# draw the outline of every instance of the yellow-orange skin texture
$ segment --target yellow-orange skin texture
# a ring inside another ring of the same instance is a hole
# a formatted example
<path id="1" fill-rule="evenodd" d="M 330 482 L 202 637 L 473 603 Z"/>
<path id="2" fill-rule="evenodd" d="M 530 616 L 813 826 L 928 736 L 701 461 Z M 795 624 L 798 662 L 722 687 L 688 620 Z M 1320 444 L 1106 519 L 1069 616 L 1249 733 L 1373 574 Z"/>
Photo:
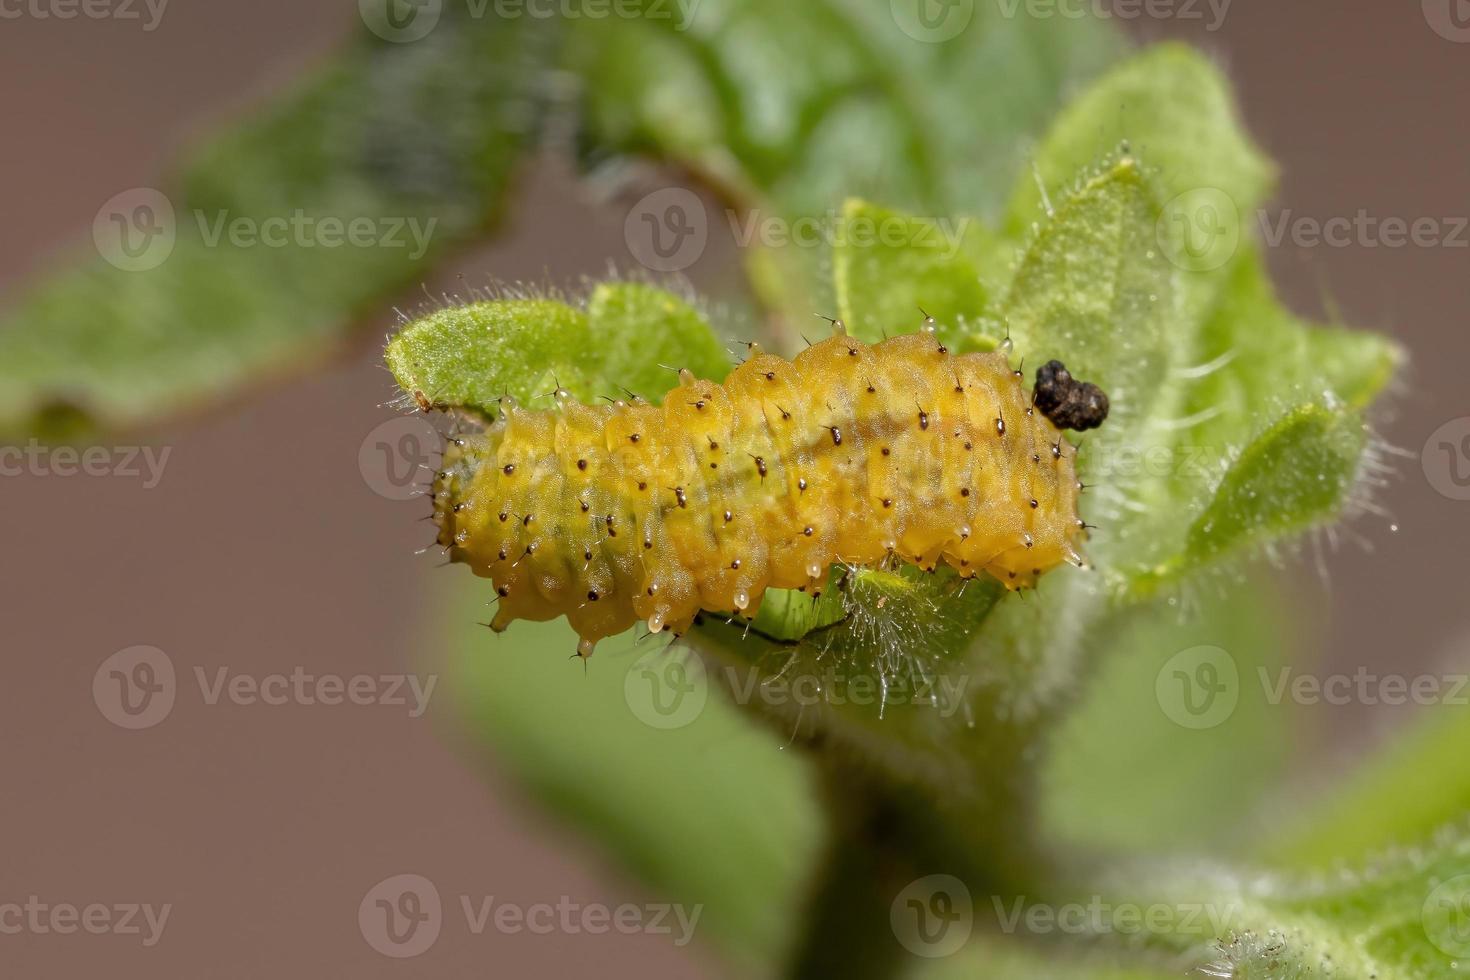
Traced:
<path id="1" fill-rule="evenodd" d="M 831 564 L 871 565 L 895 556 L 929 570 L 944 561 L 965 577 L 984 572 L 1017 589 L 1063 561 L 1081 563 L 1074 545 L 1081 532 L 1072 451 L 1052 423 L 1032 408 L 1029 390 L 1001 353 L 952 354 L 928 331 L 868 346 L 840 332 L 788 361 L 756 349 L 721 385 L 685 373 L 659 406 L 642 401 L 585 406 L 559 391 L 554 409 L 535 411 L 509 406 L 485 432 L 455 439 L 434 484 L 435 519 L 453 559 L 492 579 L 501 598 L 492 625 L 499 631 L 514 620 L 568 617 L 588 655 L 596 641 L 645 620 L 651 630 L 685 631 L 700 610 L 754 615 L 767 587 L 820 590 Z"/>

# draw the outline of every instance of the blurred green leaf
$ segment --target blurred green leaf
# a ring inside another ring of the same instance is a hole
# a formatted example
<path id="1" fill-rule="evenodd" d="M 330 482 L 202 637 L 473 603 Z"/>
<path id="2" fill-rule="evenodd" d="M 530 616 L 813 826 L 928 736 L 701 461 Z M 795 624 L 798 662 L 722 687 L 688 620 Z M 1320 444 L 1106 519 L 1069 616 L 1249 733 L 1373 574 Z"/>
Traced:
<path id="1" fill-rule="evenodd" d="M 113 225 L 104 214 L 99 249 L 127 264 L 127 255 L 107 243 L 123 233 L 141 251 L 139 271 L 125 271 L 97 258 L 34 287 L 0 322 L 0 439 L 31 433 L 65 438 L 91 428 L 135 427 L 225 396 L 226 392 L 268 374 L 299 368 L 337 344 L 353 317 L 374 307 L 384 294 L 412 283 L 448 248 L 485 230 L 497 216 L 511 171 L 534 127 L 535 81 L 550 50 L 548 28 L 537 19 L 459 18 L 451 10 L 438 29 L 412 45 L 361 39 L 298 89 L 192 155 L 163 205 L 157 197 L 123 199 Z M 166 235 L 150 232 L 172 226 L 177 235 L 170 254 Z"/>
<path id="2" fill-rule="evenodd" d="M 389 343 L 385 358 L 402 388 L 410 394 L 421 393 L 433 405 L 466 409 L 493 418 L 496 399 L 506 393 L 526 404 L 553 391 L 558 384 L 586 403 L 600 396 L 621 397 L 624 388 L 656 400 L 677 381 L 671 368 L 687 367 L 697 375 L 723 381 L 730 360 L 701 315 L 679 297 L 640 283 L 619 282 L 596 285 L 583 308 L 555 299 L 515 299 L 483 300 L 435 310 L 409 322 Z"/>
<path id="3" fill-rule="evenodd" d="M 576 649 L 576 636 L 564 622 L 546 624 L 520 622 L 498 637 L 474 625 L 485 591 L 462 588 L 444 620 L 456 654 L 454 685 L 462 710 L 478 734 L 495 747 L 494 759 L 567 824 L 595 841 L 619 868 L 634 873 L 664 900 L 704 906 L 698 929 L 743 969 L 770 974 L 795 936 L 794 906 L 824 834 L 803 759 L 783 750 L 782 741 L 753 727 L 713 691 L 702 672 L 688 675 L 692 688 L 671 712 L 661 698 L 661 674 L 684 662 L 679 652 L 664 652 L 662 643 L 634 645 L 628 637 L 603 643 L 586 666 L 566 655 Z"/>
<path id="4" fill-rule="evenodd" d="M 714 186 L 747 220 L 814 218 L 830 232 L 841 200 L 857 193 L 934 219 L 959 213 L 995 219 L 1034 139 L 1070 93 L 1124 51 L 1123 39 L 1103 19 L 1012 16 L 991 4 L 956 5 L 938 32 L 921 24 L 908 0 L 825 0 L 795 4 L 769 0 L 707 0 L 690 8 L 688 21 L 672 15 L 579 22 L 569 37 L 567 65 L 582 80 L 583 151 L 593 162 L 616 150 L 666 158 Z M 811 310 L 834 310 L 824 249 L 757 248 L 747 255 L 755 283 L 775 313 L 805 319 Z"/>
<path id="5" fill-rule="evenodd" d="M 988 299 L 979 266 L 992 246 L 987 232 L 973 218 L 934 221 L 915 217 L 852 198 L 844 205 L 833 256 L 833 267 L 838 313 L 851 333 L 871 343 L 885 336 L 912 332 L 921 323 L 925 312 L 935 318 L 946 341 L 957 341 L 968 324 L 986 311 Z"/>
<path id="6" fill-rule="evenodd" d="M 1235 850 L 1258 833 L 1261 800 L 1277 783 L 1289 760 L 1282 750 L 1293 734 L 1287 706 L 1271 704 L 1256 679 L 1259 669 L 1273 670 L 1281 663 L 1281 638 L 1290 632 L 1284 612 L 1257 583 L 1243 581 L 1225 593 L 1197 597 L 1186 617 L 1176 606 L 1160 601 L 1127 610 L 1094 628 L 1093 671 L 1079 703 L 1047 738 L 1047 757 L 1040 776 L 1041 811 L 1045 832 L 1064 846 L 1089 851 L 1106 849 L 1142 855 Z"/>
<path id="7" fill-rule="evenodd" d="M 1381 748 L 1315 797 L 1293 796 L 1293 809 L 1284 816 L 1261 849 L 1272 865 L 1327 868 L 1343 861 L 1359 861 L 1386 848 L 1420 846 L 1444 826 L 1461 822 L 1470 810 L 1470 768 L 1464 764 L 1464 747 L 1470 743 L 1470 713 L 1463 704 L 1439 703 L 1420 710 L 1414 720 Z"/>

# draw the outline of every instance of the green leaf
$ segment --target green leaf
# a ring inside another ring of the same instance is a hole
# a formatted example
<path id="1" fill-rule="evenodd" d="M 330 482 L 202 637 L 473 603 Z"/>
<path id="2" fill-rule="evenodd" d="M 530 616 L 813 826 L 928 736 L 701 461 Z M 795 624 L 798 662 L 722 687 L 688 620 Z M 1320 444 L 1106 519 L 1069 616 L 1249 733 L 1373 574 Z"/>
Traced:
<path id="1" fill-rule="evenodd" d="M 1191 951 L 1203 974 L 1247 980 L 1292 980 L 1330 976 L 1346 980 L 1403 980 L 1460 975 L 1470 960 L 1470 929 L 1466 928 L 1465 908 L 1470 908 L 1470 839 L 1459 829 L 1444 833 L 1426 849 L 1388 854 L 1362 865 L 1304 878 L 1263 873 L 1241 874 L 1207 870 L 1183 871 L 1171 886 L 1139 892 L 1151 897 L 1128 903 L 1164 910 L 1155 920 L 1155 939 L 1182 951 Z"/>
<path id="2" fill-rule="evenodd" d="M 1401 364 L 1402 353 L 1391 341 L 1377 335 L 1305 324 L 1280 305 L 1256 249 L 1248 248 L 1233 262 L 1215 307 L 1200 329 L 1195 364 L 1186 372 L 1177 417 L 1165 426 L 1172 440 L 1153 472 L 1162 478 L 1151 486 L 1141 537 L 1149 544 L 1131 553 L 1139 564 L 1128 572 L 1137 587 L 1149 589 L 1191 571 L 1200 564 L 1339 517 L 1361 483 L 1351 477 L 1377 464 L 1362 452 L 1367 444 L 1360 415 Z M 1273 510 L 1251 534 L 1241 536 L 1240 520 L 1248 520 L 1252 491 L 1258 504 Z M 1313 431 L 1324 440 L 1320 445 L 1302 445 L 1294 439 L 1311 441 Z M 1269 486 L 1282 497 L 1260 496 Z"/>
<path id="3" fill-rule="evenodd" d="M 1228 81 L 1200 52 L 1181 44 L 1159 44 L 1108 72 L 1062 112 L 1034 157 L 1038 181 L 1020 180 L 1009 205 L 1005 229 L 1016 237 L 1044 215 L 1041 186 L 1054 201 L 1065 195 L 1078 177 L 1127 146 L 1122 155 L 1137 154 L 1147 165 L 1164 203 L 1186 192 L 1210 189 L 1220 193 L 1242 216 L 1262 203 L 1274 180 L 1274 170 L 1242 130 Z"/>
<path id="4" fill-rule="evenodd" d="M 1019 184 L 1005 228 L 1014 235 L 1037 222 L 1003 308 L 1019 351 L 1035 360 L 1062 357 L 1077 376 L 1100 383 L 1112 398 L 1113 416 L 1079 453 L 1079 471 L 1091 486 L 1085 516 L 1102 527 L 1090 550 L 1112 586 L 1150 590 L 1217 558 L 1237 555 L 1342 514 L 1352 484 L 1341 479 L 1351 423 L 1316 430 L 1331 444 L 1312 459 L 1330 467 L 1320 476 L 1296 464 L 1297 482 L 1260 468 L 1289 465 L 1289 459 L 1249 448 L 1291 412 L 1311 403 L 1334 411 L 1364 408 L 1391 376 L 1400 356 L 1383 338 L 1303 324 L 1280 306 L 1239 217 L 1257 209 L 1272 180 L 1272 170 L 1241 131 L 1225 80 L 1204 58 L 1175 44 L 1142 53 L 1108 74 L 1062 115 L 1038 154 L 1037 170 L 1052 207 L 1048 214 L 1035 181 Z M 1236 495 L 1267 484 L 1291 496 L 1254 535 L 1225 537 L 1224 510 L 1244 515 Z M 1228 478 L 1240 487 L 1224 487 L 1230 468 L 1248 453 L 1259 469 Z M 1303 481 L 1340 492 L 1335 500 L 1307 493 Z"/>
<path id="5" fill-rule="evenodd" d="M 1208 506 L 1189 528 L 1184 560 L 1202 564 L 1231 551 L 1239 551 L 1337 519 L 1351 490 L 1366 441 L 1364 426 L 1357 414 L 1315 404 L 1306 404 L 1294 410 L 1248 446 L 1230 466 Z"/>
<path id="6" fill-rule="evenodd" d="M 1099 597 L 1096 578 L 1069 568 L 1043 578 L 1036 592 L 1010 595 L 997 581 L 964 581 L 946 571 L 932 576 L 908 566 L 897 572 L 858 570 L 848 573 L 841 597 L 842 618 L 831 623 L 831 605 L 810 614 L 822 624 L 803 634 L 809 619 L 781 620 L 765 613 L 750 627 L 709 617 L 686 637 L 706 658 L 716 679 L 734 702 L 788 741 L 817 748 L 835 792 L 856 809 L 869 796 L 890 806 L 889 832 L 909 842 L 906 846 L 981 870 L 995 882 L 1020 881 L 1038 861 L 1032 793 L 1032 746 L 1052 716 L 1051 709 L 1075 682 L 1080 636 Z M 1047 612 L 1068 605 L 1068 615 L 1057 620 Z"/>
<path id="7" fill-rule="evenodd" d="M 1262 686 L 1254 682 L 1259 669 L 1275 670 L 1283 655 L 1281 637 L 1288 633 L 1285 614 L 1258 583 L 1243 581 L 1225 593 L 1199 596 L 1186 618 L 1171 604 L 1157 602 L 1127 610 L 1093 627 L 1094 672 L 1083 690 L 1081 702 L 1047 738 L 1047 759 L 1040 776 L 1041 811 L 1045 832 L 1065 847 L 1137 854 L 1210 853 L 1239 850 L 1257 832 L 1255 814 L 1289 761 L 1280 748 L 1292 737 L 1288 710 L 1270 703 Z"/>
<path id="8" fill-rule="evenodd" d="M 604 642 L 586 665 L 565 656 L 576 649 L 576 636 L 564 623 L 518 623 L 498 637 L 475 625 L 486 590 L 462 583 L 438 625 L 455 650 L 453 685 L 459 707 L 481 739 L 494 747 L 493 757 L 566 825 L 593 839 L 620 870 L 634 874 L 663 900 L 702 907 L 697 934 L 714 941 L 738 967 L 768 975 L 793 939 L 792 905 L 803 886 L 811 856 L 821 849 L 823 831 L 805 766 L 779 739 L 752 727 L 715 693 L 703 673 L 677 674 L 693 687 L 678 700 L 663 702 L 664 677 L 681 670 L 685 656 L 660 644 L 633 646 L 627 639 Z"/>
<path id="9" fill-rule="evenodd" d="M 1176 980 L 1180 973 L 1161 967 L 1127 966 L 1117 960 L 1126 958 L 1103 955 L 1088 956 L 987 938 L 972 943 L 953 956 L 926 961 L 916 960 L 915 966 L 903 975 L 910 980 L 974 980 L 977 976 L 990 980 L 1035 980 L 1043 977 L 1047 980 Z"/>
<path id="10" fill-rule="evenodd" d="M 339 343 L 351 321 L 386 293 L 419 281 L 431 260 L 490 226 L 531 127 L 528 110 L 549 37 L 538 19 L 456 18 L 452 10 L 433 33 L 412 45 L 362 39 L 304 85 L 190 157 L 166 197 L 132 195 L 101 217 L 100 247 L 132 272 L 96 258 L 44 282 L 25 295 L 0 325 L 0 439 L 27 433 L 67 437 L 96 428 L 135 427 L 212 400 L 264 375 L 299 369 Z M 134 263 L 121 250 L 118 221 L 140 255 Z"/>
<path id="11" fill-rule="evenodd" d="M 929 576 L 910 566 L 895 572 L 862 569 L 835 573 L 836 582 L 816 603 L 806 596 L 777 593 L 775 605 L 749 625 L 708 618 L 690 635 L 695 645 L 718 662 L 715 675 L 735 701 L 790 737 L 818 740 L 856 751 L 867 765 L 881 766 L 894 780 L 934 779 L 934 793 L 965 770 L 967 745 L 985 741 L 976 729 L 977 706 L 998 695 L 966 660 L 967 639 L 1000 601 L 1004 591 L 996 582 L 963 583 L 953 575 Z"/>
<path id="12" fill-rule="evenodd" d="M 970 332 L 966 328 L 986 314 L 989 295 L 980 270 L 997 245 L 974 218 L 927 220 L 855 199 L 845 202 L 832 258 L 838 313 L 853 334 L 869 342 L 877 342 L 882 336 L 912 332 L 926 313 L 935 318 L 945 340 L 957 340 Z"/>
<path id="13" fill-rule="evenodd" d="M 719 189 L 740 214 L 736 220 L 791 222 L 808 217 L 830 232 L 841 201 L 856 192 L 934 219 L 954 213 L 996 217 L 1033 141 L 1073 88 L 1095 75 L 1125 49 L 1120 35 L 1100 18 L 1065 19 L 1012 16 L 988 3 L 956 5 L 953 33 L 934 34 L 914 20 L 912 4 L 846 0 L 793 4 L 773 0 L 703 0 L 683 22 L 664 5 L 664 15 L 577 22 L 569 34 L 566 63 L 583 85 L 584 151 L 593 161 L 614 150 L 669 159 Z M 748 255 L 756 285 L 776 313 L 798 317 L 798 331 L 811 310 L 832 310 L 822 248 L 758 247 Z"/>
<path id="14" fill-rule="evenodd" d="M 1470 767 L 1464 766 L 1464 748 L 1470 738 L 1470 715 L 1461 704 L 1437 703 L 1421 710 L 1405 730 L 1395 733 L 1386 745 L 1343 777 L 1312 796 L 1301 794 L 1261 849 L 1267 860 L 1277 866 L 1326 868 L 1347 860 L 1360 860 L 1385 848 L 1423 845 L 1441 827 L 1461 821 L 1470 810 Z"/>
<path id="15" fill-rule="evenodd" d="M 504 393 L 526 403 L 560 386 L 584 401 L 621 394 L 625 389 L 655 400 L 676 383 L 675 369 L 686 366 L 697 375 L 722 380 L 728 369 L 729 359 L 701 315 L 679 297 L 643 284 L 622 282 L 597 285 L 582 309 L 555 299 L 514 299 L 486 300 L 435 310 L 408 323 L 389 343 L 385 358 L 403 390 L 437 406 L 467 409 L 488 417 L 495 415 L 496 400 Z"/>
<path id="16" fill-rule="evenodd" d="M 1156 248 L 1153 229 L 1160 208 L 1152 185 L 1135 160 L 1126 156 L 1087 181 L 1061 202 L 1025 250 L 1003 307 L 1016 347 L 1039 361 L 1062 356 L 1075 375 L 1096 382 L 1107 390 L 1117 409 L 1097 437 L 1115 444 L 1130 436 L 1145 422 L 1160 390 L 1158 380 L 1178 359 L 1183 336 L 1174 317 L 1174 270 Z"/>

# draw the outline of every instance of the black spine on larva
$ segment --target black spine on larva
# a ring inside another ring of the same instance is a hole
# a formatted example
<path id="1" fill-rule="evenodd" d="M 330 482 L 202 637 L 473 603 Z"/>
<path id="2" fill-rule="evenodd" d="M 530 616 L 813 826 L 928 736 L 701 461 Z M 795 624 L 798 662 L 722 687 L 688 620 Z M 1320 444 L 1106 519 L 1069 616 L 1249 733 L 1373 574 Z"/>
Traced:
<path id="1" fill-rule="evenodd" d="M 1051 360 L 1037 370 L 1034 391 L 1034 401 L 1037 408 L 1060 429 L 1070 429 L 1081 431 L 1097 427 L 1106 419 L 1109 409 L 1108 396 L 1095 384 L 1076 380 L 1059 360 Z"/>

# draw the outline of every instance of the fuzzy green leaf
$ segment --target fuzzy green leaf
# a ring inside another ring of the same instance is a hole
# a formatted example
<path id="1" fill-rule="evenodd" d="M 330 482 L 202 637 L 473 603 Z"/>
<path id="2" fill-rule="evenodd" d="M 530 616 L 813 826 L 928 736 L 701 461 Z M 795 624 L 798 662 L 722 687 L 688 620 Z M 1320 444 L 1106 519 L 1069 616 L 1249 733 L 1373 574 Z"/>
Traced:
<path id="1" fill-rule="evenodd" d="M 701 315 L 677 296 L 640 283 L 607 283 L 596 286 L 583 308 L 554 299 L 515 299 L 485 300 L 434 310 L 408 323 L 389 343 L 385 358 L 403 390 L 437 406 L 464 409 L 492 418 L 497 399 L 506 393 L 526 404 L 559 386 L 584 401 L 618 395 L 625 389 L 655 400 L 677 382 L 671 368 L 686 367 L 699 376 L 723 380 L 730 362 Z"/>
<path id="2" fill-rule="evenodd" d="M 1061 202 L 1024 252 L 1002 309 L 1018 349 L 1041 361 L 1061 356 L 1076 376 L 1096 382 L 1106 390 L 1117 408 L 1097 437 L 1113 445 L 1133 437 L 1146 420 L 1161 390 L 1157 380 L 1178 360 L 1182 337 L 1174 313 L 1174 270 L 1156 247 L 1153 227 L 1161 210 L 1153 187 L 1135 159 L 1124 157 L 1086 182 Z"/>
<path id="3" fill-rule="evenodd" d="M 1154 46 L 1107 73 L 1062 112 L 1034 157 L 1038 179 L 1021 181 L 1010 200 L 1005 230 L 1019 237 L 1030 224 L 1044 218 L 1042 185 L 1053 202 L 1065 196 L 1077 176 L 1121 150 L 1145 160 L 1165 202 L 1192 190 L 1215 189 L 1243 215 L 1265 198 L 1274 180 L 1274 169 L 1243 132 L 1227 79 L 1201 53 L 1179 43 Z"/>
<path id="4" fill-rule="evenodd" d="M 1258 873 L 1243 875 L 1210 870 L 1178 872 L 1172 885 L 1137 891 L 1148 899 L 1130 898 L 1126 904 L 1163 910 L 1155 920 L 1153 940 L 1192 956 L 1203 975 L 1252 980 L 1294 980 L 1330 976 L 1344 980 L 1410 980 L 1461 975 L 1470 950 L 1470 837 L 1459 830 L 1447 831 L 1425 849 L 1385 854 L 1364 864 L 1304 878 Z"/>
<path id="5" fill-rule="evenodd" d="M 1388 382 L 1403 358 L 1395 344 L 1378 335 L 1305 324 L 1280 305 L 1254 247 L 1244 249 L 1230 267 L 1216 304 L 1200 328 L 1193 364 L 1184 372 L 1175 416 L 1162 424 L 1164 447 L 1154 458 L 1159 465 L 1143 466 L 1144 456 L 1118 460 L 1142 467 L 1153 479 L 1135 492 L 1140 514 L 1134 521 L 1141 544 L 1126 556 L 1137 564 L 1125 572 L 1135 585 L 1146 589 L 1176 578 L 1205 563 L 1338 518 L 1359 486 L 1353 476 L 1374 465 L 1362 427 L 1361 413 Z M 1251 491 L 1263 491 L 1269 480 L 1277 497 L 1255 498 L 1271 510 L 1250 535 L 1239 534 Z M 1310 428 L 1322 437 L 1321 445 L 1301 446 L 1297 457 L 1287 434 L 1305 435 L 1305 413 L 1316 420 Z M 1221 520 L 1226 511 L 1236 511 L 1237 520 Z M 1262 466 L 1280 467 L 1268 476 Z"/>
<path id="6" fill-rule="evenodd" d="M 985 689 L 964 656 L 968 638 L 1002 598 L 999 583 L 975 582 L 966 586 L 950 575 L 937 584 L 915 568 L 896 572 L 868 570 L 834 574 L 835 582 L 817 603 L 799 594 L 777 593 L 777 606 L 763 610 L 748 631 L 743 623 L 706 622 L 693 634 L 696 644 L 720 663 L 717 675 L 737 703 L 747 707 L 789 736 L 847 745 L 900 780 L 933 775 L 937 792 L 946 771 L 952 779 L 966 766 L 963 744 L 974 735 L 974 705 L 997 692 Z"/>
<path id="7" fill-rule="evenodd" d="M 1239 216 L 1253 213 L 1271 184 L 1272 171 L 1240 129 L 1226 83 L 1208 61 L 1180 46 L 1166 45 L 1141 54 L 1108 74 L 1063 114 L 1038 155 L 1037 167 L 1053 210 L 1045 212 L 1036 181 L 1019 184 L 1006 228 L 1013 235 L 1036 223 L 1003 308 L 1019 351 L 1034 359 L 1061 357 L 1078 376 L 1101 383 L 1112 399 L 1112 417 L 1098 433 L 1089 435 L 1078 462 L 1082 478 L 1098 488 L 1087 498 L 1087 518 L 1103 527 L 1090 550 L 1112 585 L 1150 589 L 1221 557 L 1251 553 L 1256 546 L 1340 516 L 1354 486 L 1342 477 L 1350 446 L 1337 436 L 1353 425 L 1318 430 L 1332 445 L 1312 460 L 1330 467 L 1320 475 L 1301 464 L 1271 475 L 1274 489 L 1290 491 L 1253 535 L 1233 534 L 1211 506 L 1243 515 L 1233 489 L 1223 486 L 1227 472 L 1252 443 L 1306 403 L 1350 411 L 1365 407 L 1390 378 L 1400 356 L 1383 338 L 1304 324 L 1280 307 Z M 1267 455 L 1259 463 L 1289 466 L 1284 457 Z M 1263 486 L 1261 473 L 1233 478 Z M 1079 184 L 1077 169 L 1096 168 Z"/>
<path id="8" fill-rule="evenodd" d="M 1350 492 L 1367 437 L 1357 414 L 1311 403 L 1296 408 L 1251 444 L 1233 461 L 1206 509 L 1189 528 L 1184 559 L 1202 564 L 1228 552 L 1244 550 L 1337 518 Z"/>
<path id="9" fill-rule="evenodd" d="M 996 246 L 976 218 L 933 220 L 918 218 L 863 201 L 849 200 L 844 206 L 832 258 L 838 313 L 853 334 L 873 343 L 883 336 L 912 332 L 926 313 L 934 317 L 945 340 L 957 340 L 968 332 L 965 328 L 987 311 L 988 292 L 982 281 L 982 264 Z"/>
<path id="10" fill-rule="evenodd" d="M 918 962 L 904 975 L 910 980 L 973 980 L 979 976 L 990 980 L 1136 980 L 1177 980 L 1179 973 L 1162 967 L 1127 966 L 1106 955 L 1087 956 L 1042 949 L 1018 943 L 988 939 L 974 942 L 953 956 Z"/>

